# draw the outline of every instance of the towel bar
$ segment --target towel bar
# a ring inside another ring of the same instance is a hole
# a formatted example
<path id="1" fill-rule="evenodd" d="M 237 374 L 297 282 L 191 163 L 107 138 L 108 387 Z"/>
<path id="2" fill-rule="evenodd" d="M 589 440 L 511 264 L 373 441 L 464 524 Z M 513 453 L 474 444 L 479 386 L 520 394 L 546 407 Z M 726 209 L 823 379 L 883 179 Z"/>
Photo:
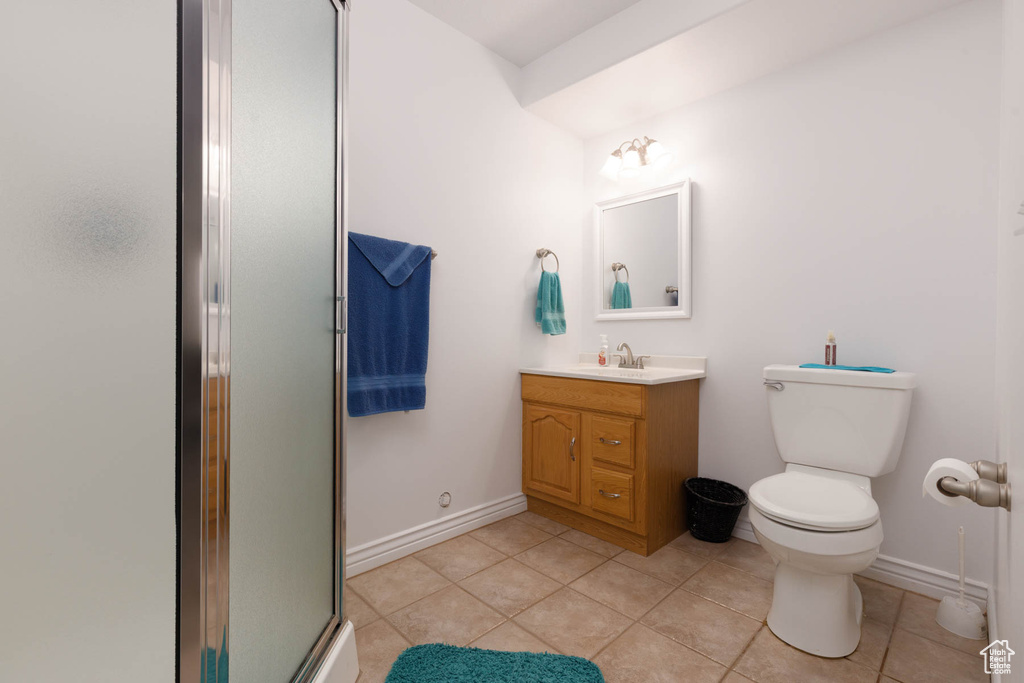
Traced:
<path id="1" fill-rule="evenodd" d="M 431 250 L 431 258 L 432 260 L 436 258 L 438 254 L 436 250 L 432 249 Z"/>
<path id="2" fill-rule="evenodd" d="M 625 282 L 629 283 L 629 272 L 627 267 L 622 262 L 616 262 L 611 264 L 611 268 L 616 281 L 618 280 L 616 273 L 620 270 L 625 270 L 626 278 Z"/>
<path id="3" fill-rule="evenodd" d="M 555 273 L 559 271 L 560 267 L 559 261 L 557 256 L 554 252 L 549 249 L 541 248 L 536 251 L 537 258 L 541 259 L 542 266 L 542 270 L 544 270 L 544 263 L 543 259 L 549 255 L 553 256 L 556 260 L 556 269 Z"/>

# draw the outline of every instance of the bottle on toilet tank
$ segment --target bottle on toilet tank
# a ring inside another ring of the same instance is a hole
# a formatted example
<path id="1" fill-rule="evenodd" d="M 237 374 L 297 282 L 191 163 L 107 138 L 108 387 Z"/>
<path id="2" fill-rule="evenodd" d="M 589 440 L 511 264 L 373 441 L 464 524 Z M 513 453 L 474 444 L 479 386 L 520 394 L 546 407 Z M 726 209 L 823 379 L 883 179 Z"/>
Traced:
<path id="1" fill-rule="evenodd" d="M 824 364 L 828 366 L 834 366 L 837 364 L 836 357 L 836 338 L 834 333 L 831 329 L 828 333 L 825 346 L 825 360 Z"/>

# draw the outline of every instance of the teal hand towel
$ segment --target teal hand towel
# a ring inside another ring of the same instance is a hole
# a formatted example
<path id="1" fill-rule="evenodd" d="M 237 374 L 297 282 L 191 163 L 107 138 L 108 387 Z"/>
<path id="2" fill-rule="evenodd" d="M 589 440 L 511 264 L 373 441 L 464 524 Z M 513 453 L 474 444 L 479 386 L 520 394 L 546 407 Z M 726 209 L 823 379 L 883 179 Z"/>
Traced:
<path id="1" fill-rule="evenodd" d="M 628 282 L 622 282 L 616 281 L 613 288 L 611 300 L 611 309 L 628 309 L 632 308 L 631 295 L 630 287 Z"/>
<path id="2" fill-rule="evenodd" d="M 883 367 L 869 366 L 849 366 L 827 365 L 811 363 L 799 365 L 800 368 L 830 369 L 851 371 L 870 372 L 883 373 L 890 374 L 895 372 L 895 370 Z"/>
<path id="3" fill-rule="evenodd" d="M 566 333 L 566 325 L 564 305 L 558 272 L 543 271 L 541 275 L 536 304 L 535 319 L 544 334 L 559 335 Z"/>

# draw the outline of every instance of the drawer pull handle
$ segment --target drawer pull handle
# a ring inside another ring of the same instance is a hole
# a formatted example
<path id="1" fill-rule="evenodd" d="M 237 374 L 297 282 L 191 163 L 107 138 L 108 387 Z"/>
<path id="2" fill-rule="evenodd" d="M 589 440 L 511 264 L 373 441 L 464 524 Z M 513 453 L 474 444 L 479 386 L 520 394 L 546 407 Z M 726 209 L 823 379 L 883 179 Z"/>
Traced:
<path id="1" fill-rule="evenodd" d="M 574 447 L 576 439 L 577 438 L 573 437 L 572 438 L 570 442 L 570 447 L 569 452 L 571 460 L 574 461 L 576 460 L 574 453 Z"/>
<path id="2" fill-rule="evenodd" d="M 616 494 L 608 493 L 603 490 L 599 490 L 599 493 L 604 496 L 609 498 L 616 499 L 621 497 L 621 494 Z"/>
<path id="3" fill-rule="evenodd" d="M 621 445 L 622 442 L 619 440 L 607 440 L 601 436 L 599 439 L 600 443 L 608 445 L 612 445 L 614 446 Z"/>

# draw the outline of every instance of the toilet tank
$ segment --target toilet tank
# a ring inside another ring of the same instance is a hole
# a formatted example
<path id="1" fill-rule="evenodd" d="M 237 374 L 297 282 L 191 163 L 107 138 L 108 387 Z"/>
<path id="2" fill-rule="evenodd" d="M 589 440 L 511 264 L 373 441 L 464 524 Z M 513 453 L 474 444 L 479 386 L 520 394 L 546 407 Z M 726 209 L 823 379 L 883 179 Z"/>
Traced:
<path id="1" fill-rule="evenodd" d="M 875 477 L 893 471 L 901 454 L 916 376 L 908 372 L 881 373 L 803 368 L 787 365 L 771 365 L 764 368 L 765 389 L 774 439 L 782 461 Z M 777 383 L 782 390 L 768 384 Z"/>

